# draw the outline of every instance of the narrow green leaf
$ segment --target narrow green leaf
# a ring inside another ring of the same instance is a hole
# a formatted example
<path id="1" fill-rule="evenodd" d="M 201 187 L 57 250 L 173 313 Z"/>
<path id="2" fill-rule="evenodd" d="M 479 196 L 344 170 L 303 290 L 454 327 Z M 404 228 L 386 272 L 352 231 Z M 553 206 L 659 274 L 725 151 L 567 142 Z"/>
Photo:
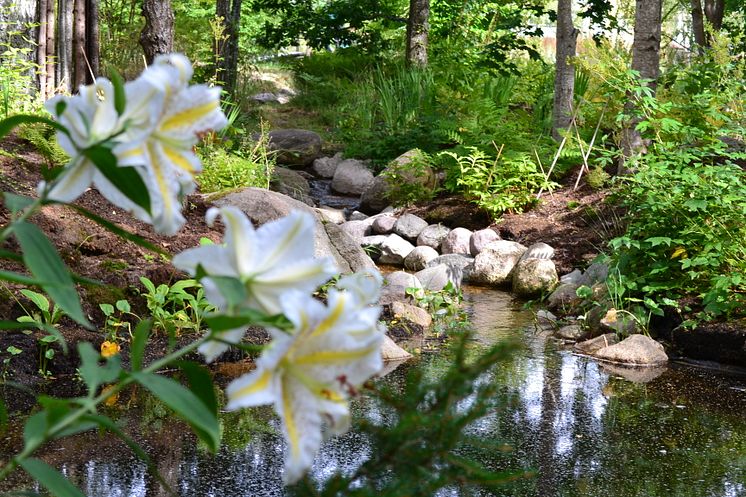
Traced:
<path id="1" fill-rule="evenodd" d="M 119 72 L 115 68 L 110 68 L 110 77 L 114 90 L 114 101 L 115 109 L 120 116 L 122 115 L 126 107 L 126 95 L 124 87 L 124 80 Z"/>
<path id="2" fill-rule="evenodd" d="M 150 333 L 152 325 L 152 320 L 143 320 L 136 326 L 130 348 L 130 355 L 131 369 L 134 371 L 138 371 L 142 369 L 143 358 L 145 349 Z"/>
<path id="3" fill-rule="evenodd" d="M 21 255 L 11 251 L 3 249 L 0 249 L 0 258 L 17 261 L 20 262 L 22 261 L 22 257 Z"/>
<path id="4" fill-rule="evenodd" d="M 273 327 L 282 330 L 286 330 L 291 328 L 292 324 L 285 316 L 281 315 L 270 316 L 255 310 L 247 309 L 242 311 L 240 315 L 211 315 L 204 318 L 207 325 L 212 331 L 217 332 L 244 327 L 251 325 Z"/>
<path id="5" fill-rule="evenodd" d="M 139 383 L 153 393 L 156 397 L 167 405 L 189 424 L 200 439 L 205 442 L 211 451 L 216 452 L 219 447 L 220 439 L 220 429 L 216 415 L 208 410 L 200 399 L 192 392 L 177 382 L 169 378 L 155 374 L 149 374 L 141 372 L 134 372 L 130 375 Z"/>
<path id="6" fill-rule="evenodd" d="M 9 117 L 0 121 L 0 138 L 2 138 L 11 132 L 13 129 L 22 124 L 35 123 L 42 123 L 50 126 L 57 130 L 69 135 L 68 130 L 57 122 L 45 117 L 34 115 L 21 114 Z"/>
<path id="7" fill-rule="evenodd" d="M 8 425 L 8 413 L 2 396 L 0 396 L 0 437 L 6 433 Z"/>
<path id="8" fill-rule="evenodd" d="M 44 290 L 66 314 L 80 324 L 90 329 L 93 328 L 83 313 L 78 295 L 69 270 L 65 265 L 54 247 L 41 230 L 33 224 L 23 222 L 19 222 L 14 224 L 14 233 L 21 246 L 24 262 L 35 278 L 42 282 L 41 286 Z"/>
<path id="9" fill-rule="evenodd" d="M 135 244 L 153 252 L 157 253 L 166 257 L 171 258 L 171 254 L 165 251 L 161 248 L 149 242 L 143 238 L 121 228 L 115 224 L 91 212 L 80 206 L 71 204 L 65 204 L 70 207 L 107 230 Z"/>
<path id="10" fill-rule="evenodd" d="M 36 445 L 43 441 L 46 435 L 47 429 L 47 416 L 46 412 L 42 411 L 31 416 L 26 422 L 24 426 L 24 435 L 23 435 L 25 446 L 31 446 Z"/>
<path id="11" fill-rule="evenodd" d="M 9 281 L 26 285 L 35 286 L 40 286 L 43 284 L 41 282 L 35 279 L 22 274 L 9 271 L 0 270 L 0 280 Z"/>
<path id="12" fill-rule="evenodd" d="M 102 145 L 98 145 L 84 150 L 83 153 L 97 168 L 120 192 L 126 196 L 133 202 L 149 213 L 151 210 L 151 202 L 148 190 L 142 178 L 135 168 L 127 166 L 123 167 L 118 166 L 116 158 L 110 149 Z"/>
<path id="13" fill-rule="evenodd" d="M 36 199 L 29 197 L 15 194 L 8 192 L 3 192 L 3 197 L 5 206 L 13 213 L 16 213 L 26 208 L 34 203 Z"/>
<path id="14" fill-rule="evenodd" d="M 208 370 L 196 363 L 189 361 L 180 361 L 177 365 L 185 375 L 191 391 L 195 394 L 210 412 L 217 416 L 218 408 L 218 402 L 215 394 L 214 383 Z"/>
<path id="15" fill-rule="evenodd" d="M 44 487 L 55 497 L 85 497 L 81 491 L 73 485 L 60 473 L 49 465 L 38 459 L 32 458 L 19 461 L 19 465 Z"/>

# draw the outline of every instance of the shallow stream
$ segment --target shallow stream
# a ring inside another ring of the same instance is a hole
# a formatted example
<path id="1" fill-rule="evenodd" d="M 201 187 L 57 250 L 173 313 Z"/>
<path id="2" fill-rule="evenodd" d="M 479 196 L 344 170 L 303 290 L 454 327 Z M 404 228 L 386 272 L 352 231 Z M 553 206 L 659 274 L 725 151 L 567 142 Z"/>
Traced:
<path id="1" fill-rule="evenodd" d="M 508 449 L 481 463 L 491 467 L 534 469 L 536 476 L 507 486 L 503 492 L 483 495 L 555 497 L 560 496 L 630 497 L 634 496 L 727 497 L 746 496 L 746 374 L 676 364 L 632 378 L 643 383 L 626 380 L 616 371 L 563 349 L 559 344 L 531 331 L 532 316 L 502 292 L 466 289 L 478 342 L 488 344 L 505 337 L 518 337 L 526 346 L 482 381 L 500 381 L 507 396 L 504 408 L 479 421 L 470 429 L 481 438 L 500 441 Z M 277 433 L 278 423 L 268 408 L 229 414 L 222 418 L 225 432 L 223 447 L 214 457 L 197 445 L 182 424 L 173 421 L 163 406 L 134 393 L 110 407 L 152 454 L 161 474 L 182 496 L 283 496 L 280 473 L 284 447 Z M 43 458 L 58 467 L 90 497 L 151 497 L 165 495 L 143 465 L 116 439 L 91 433 L 53 444 Z M 313 467 L 313 476 L 320 481 L 337 471 L 352 471 L 372 450 L 366 436 L 353 432 L 326 442 Z M 442 354 L 430 354 L 403 365 L 380 381 L 400 383 L 410 368 L 425 368 L 427 376 L 437 375 L 448 362 Z M 388 415 L 375 400 L 363 398 L 354 404 L 355 415 L 378 419 Z M 0 484 L 0 492 L 31 485 L 22 474 Z M 447 490 L 438 495 L 455 496 L 459 493 Z"/>

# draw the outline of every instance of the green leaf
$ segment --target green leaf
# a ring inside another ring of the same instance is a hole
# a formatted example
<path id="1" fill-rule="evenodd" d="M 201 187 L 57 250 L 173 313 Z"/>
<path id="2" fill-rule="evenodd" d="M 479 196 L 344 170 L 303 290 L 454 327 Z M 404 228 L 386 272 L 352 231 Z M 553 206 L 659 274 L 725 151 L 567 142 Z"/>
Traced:
<path id="1" fill-rule="evenodd" d="M 42 461 L 34 458 L 31 458 L 19 461 L 19 465 L 36 480 L 50 492 L 54 497 L 85 497 L 83 493 L 66 479 L 61 473 Z"/>
<path id="2" fill-rule="evenodd" d="M 200 365 L 190 361 L 180 361 L 177 365 L 186 376 L 190 389 L 200 400 L 210 412 L 217 416 L 218 408 L 218 404 L 214 388 L 214 383 L 211 375 L 207 369 Z"/>
<path id="3" fill-rule="evenodd" d="M 31 416 L 26 422 L 24 426 L 24 444 L 27 446 L 33 446 L 42 442 L 46 436 L 47 428 L 47 412 L 41 411 Z"/>
<path id="4" fill-rule="evenodd" d="M 3 249 L 0 249 L 0 258 L 12 260 L 19 262 L 22 262 L 22 257 L 21 255 L 11 251 Z"/>
<path id="5" fill-rule="evenodd" d="M 208 327 L 214 332 L 218 332 L 245 327 L 251 325 L 274 327 L 281 330 L 286 330 L 292 328 L 292 323 L 283 315 L 269 316 L 259 311 L 250 309 L 246 309 L 237 315 L 211 315 L 205 317 L 205 321 Z"/>
<path id="6" fill-rule="evenodd" d="M 14 214 L 28 207 L 34 203 L 35 199 L 30 197 L 18 195 L 9 192 L 5 192 L 1 195 L 3 195 L 5 206 Z"/>
<path id="7" fill-rule="evenodd" d="M 139 371 L 142 367 L 144 352 L 152 326 L 152 320 L 143 320 L 136 326 L 130 348 L 130 357 L 131 367 L 133 371 Z"/>
<path id="8" fill-rule="evenodd" d="M 111 316 L 114 312 L 114 308 L 115 307 L 110 304 L 102 303 L 98 305 L 100 309 L 106 317 Z"/>
<path id="9" fill-rule="evenodd" d="M 219 447 L 220 439 L 220 429 L 216 415 L 210 411 L 196 395 L 174 380 L 160 375 L 141 372 L 134 372 L 130 375 L 139 383 L 154 394 L 160 400 L 174 410 L 176 414 L 189 423 L 193 430 L 212 452 L 216 452 Z"/>
<path id="10" fill-rule="evenodd" d="M 131 311 L 131 307 L 128 301 L 126 300 L 118 300 L 115 305 L 117 309 L 121 312 L 125 313 L 129 313 Z"/>
<path id="11" fill-rule="evenodd" d="M 123 114 L 126 107 L 126 95 L 124 87 L 124 80 L 119 72 L 115 69 L 111 67 L 110 72 L 111 80 L 114 91 L 114 101 L 115 109 L 120 116 Z"/>
<path id="12" fill-rule="evenodd" d="M 652 247 L 655 247 L 659 245 L 664 244 L 667 246 L 671 246 L 672 239 L 669 237 L 652 237 L 645 240 L 646 242 L 650 243 Z"/>
<path id="13" fill-rule="evenodd" d="M 0 138 L 2 138 L 11 132 L 16 127 L 22 124 L 37 123 L 42 123 L 50 126 L 57 130 L 69 135 L 68 130 L 57 122 L 45 117 L 34 115 L 21 114 L 9 117 L 0 121 Z"/>
<path id="14" fill-rule="evenodd" d="M 20 292 L 35 304 L 40 310 L 45 311 L 49 311 L 50 305 L 49 301 L 42 294 L 26 289 L 21 289 Z"/>
<path id="15" fill-rule="evenodd" d="M 226 276 L 211 276 L 211 281 L 217 286 L 220 293 L 226 300 L 226 309 L 232 309 L 238 307 L 248 299 L 247 291 L 243 283 L 237 278 Z M 205 272 L 199 264 L 197 270 L 198 275 Z"/>
<path id="16" fill-rule="evenodd" d="M 41 230 L 34 225 L 26 222 L 19 222 L 14 224 L 14 233 L 21 246 L 24 262 L 34 277 L 42 282 L 41 286 L 44 290 L 66 314 L 82 325 L 90 329 L 93 328 L 83 313 L 78 295 L 69 270 L 65 265 L 54 247 Z"/>
<path id="17" fill-rule="evenodd" d="M 139 236 L 121 228 L 115 224 L 77 205 L 69 204 L 65 204 L 69 207 L 75 210 L 89 219 L 100 225 L 100 226 L 126 240 L 132 242 L 141 247 L 164 256 L 170 259 L 171 255 L 159 247 L 151 243 Z"/>
<path id="18" fill-rule="evenodd" d="M 118 166 L 116 158 L 110 149 L 103 145 L 99 145 L 84 150 L 83 153 L 112 184 L 123 194 L 129 198 L 132 202 L 141 207 L 147 212 L 151 213 L 151 202 L 148 190 L 142 178 L 135 168 L 127 166 L 123 167 Z"/>
<path id="19" fill-rule="evenodd" d="M 9 271 L 0 270 L 0 280 L 9 281 L 16 283 L 32 286 L 41 286 L 41 282 L 35 279 L 22 274 Z"/>

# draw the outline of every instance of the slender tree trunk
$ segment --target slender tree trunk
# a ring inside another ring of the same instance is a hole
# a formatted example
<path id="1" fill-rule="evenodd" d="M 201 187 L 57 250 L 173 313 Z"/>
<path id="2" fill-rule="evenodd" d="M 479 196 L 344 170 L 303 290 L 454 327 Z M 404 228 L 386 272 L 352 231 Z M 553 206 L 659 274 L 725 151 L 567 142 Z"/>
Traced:
<path id="1" fill-rule="evenodd" d="M 711 25 L 714 31 L 720 31 L 722 27 L 722 23 L 725 9 L 725 0 L 705 0 L 704 7 L 704 14 Z"/>
<path id="2" fill-rule="evenodd" d="M 99 30 L 99 9 L 98 0 L 87 0 L 86 7 L 86 51 L 92 75 L 89 73 L 88 82 L 91 83 L 100 73 L 100 53 Z"/>
<path id="3" fill-rule="evenodd" d="M 428 63 L 428 36 L 429 28 L 430 0 L 410 0 L 409 15 L 407 30 L 406 61 L 411 66 L 422 67 L 426 67 Z"/>
<path id="4" fill-rule="evenodd" d="M 50 0 L 39 0 L 38 5 L 38 15 L 39 25 L 37 41 L 37 62 L 39 69 L 39 78 L 38 80 L 39 92 L 42 99 L 46 98 L 48 85 L 46 69 L 47 67 L 47 26 L 50 24 L 47 17 L 48 13 L 47 5 Z"/>
<path id="5" fill-rule="evenodd" d="M 174 16 L 171 4 L 171 0 L 143 0 L 142 10 L 145 21 L 145 25 L 141 33 L 139 40 L 145 54 L 147 64 L 151 64 L 157 55 L 170 53 L 173 49 L 174 25 Z"/>
<path id="6" fill-rule="evenodd" d="M 554 85 L 553 123 L 552 135 L 557 142 L 562 139 L 560 130 L 565 130 L 570 127 L 573 115 L 575 68 L 569 59 L 576 55 L 576 49 L 578 30 L 573 26 L 572 7 L 572 0 L 559 0 L 557 10 L 556 59 L 556 69 Z"/>
<path id="7" fill-rule="evenodd" d="M 654 92 L 656 88 L 660 69 L 660 55 L 662 0 L 636 0 L 634 35 L 632 50 L 632 69 L 638 72 L 641 78 L 650 81 L 646 84 Z M 640 132 L 635 129 L 640 120 L 632 117 L 623 131 L 622 142 L 622 150 L 624 157 L 628 158 L 646 151 L 646 145 L 642 139 Z M 625 114 L 634 115 L 635 101 L 629 97 L 625 106 Z M 625 161 L 621 161 L 617 172 L 621 174 L 629 172 Z"/>
<path id="8" fill-rule="evenodd" d="M 45 32 L 46 36 L 45 49 L 46 47 L 45 63 L 46 65 L 44 70 L 45 76 L 45 82 L 46 92 L 41 96 L 45 99 L 51 97 L 54 92 L 56 84 L 55 79 L 56 66 L 55 63 L 55 45 L 56 41 L 55 34 L 55 0 L 46 0 L 46 17 L 47 23 Z"/>
<path id="9" fill-rule="evenodd" d="M 223 40 L 216 40 L 215 54 L 217 59 L 215 62 L 217 80 L 221 83 L 228 94 L 233 95 L 237 82 L 240 17 L 242 0 L 218 0 L 216 4 L 216 17 L 222 19 L 223 31 Z"/>
<path id="10" fill-rule="evenodd" d="M 73 87 L 72 75 L 73 71 L 72 67 L 73 23 L 73 0 L 59 0 L 58 15 L 59 28 L 57 37 L 58 55 L 58 63 L 57 67 L 58 71 L 57 81 L 60 86 L 62 91 L 70 92 Z"/>
<path id="11" fill-rule="evenodd" d="M 85 84 L 88 78 L 86 44 L 86 15 L 85 8 L 86 0 L 75 0 L 74 4 L 73 35 L 73 63 L 74 67 L 73 80 L 73 88 L 76 89 Z"/>
<path id="12" fill-rule="evenodd" d="M 694 41 L 697 46 L 697 50 L 701 55 L 703 52 L 703 48 L 707 46 L 708 44 L 705 31 L 704 18 L 702 7 L 701 0 L 691 0 L 692 18 L 692 25 Z"/>

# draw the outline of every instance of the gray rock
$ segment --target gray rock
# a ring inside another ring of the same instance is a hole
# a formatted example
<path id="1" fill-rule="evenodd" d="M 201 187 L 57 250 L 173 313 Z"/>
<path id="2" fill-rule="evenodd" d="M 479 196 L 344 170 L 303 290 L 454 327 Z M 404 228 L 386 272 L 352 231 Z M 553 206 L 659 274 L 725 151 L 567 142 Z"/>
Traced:
<path id="1" fill-rule="evenodd" d="M 422 284 L 425 289 L 432 291 L 441 291 L 451 280 L 450 268 L 444 264 L 440 264 L 440 265 L 429 267 L 415 273 L 415 275 Z"/>
<path id="2" fill-rule="evenodd" d="M 340 228 L 360 243 L 364 237 L 370 234 L 370 227 L 371 223 L 364 221 L 348 221 L 340 225 Z"/>
<path id="3" fill-rule="evenodd" d="M 479 253 L 490 243 L 500 239 L 500 237 L 498 233 L 491 229 L 487 228 L 482 230 L 474 231 L 470 239 L 470 255 L 475 256 Z"/>
<path id="4" fill-rule="evenodd" d="M 360 210 L 369 214 L 375 214 L 380 212 L 390 204 L 387 195 L 389 188 L 387 180 L 380 175 L 375 177 L 362 194 L 360 201 Z"/>
<path id="5" fill-rule="evenodd" d="M 577 353 L 585 355 L 593 355 L 598 351 L 604 348 L 619 342 L 616 334 L 609 333 L 575 344 L 573 350 Z"/>
<path id="6" fill-rule="evenodd" d="M 276 160 L 278 164 L 294 166 L 309 166 L 320 154 L 322 146 L 322 138 L 316 133 L 311 131 L 298 129 L 286 129 L 284 130 L 273 130 L 268 133 L 269 141 L 268 147 L 270 151 L 276 152 Z"/>
<path id="7" fill-rule="evenodd" d="M 608 264 L 604 262 L 593 262 L 586 270 L 583 274 L 578 284 L 582 286 L 583 285 L 591 287 L 595 284 L 605 282 L 608 276 L 609 268 Z"/>
<path id="8" fill-rule="evenodd" d="M 469 282 L 474 265 L 475 258 L 461 254 L 446 254 L 438 257 L 427 263 L 428 267 L 444 264 L 448 266 L 450 271 L 451 279 L 458 288 L 462 282 Z"/>
<path id="9" fill-rule="evenodd" d="M 440 224 L 434 224 L 426 227 L 419 235 L 416 242 L 418 246 L 428 246 L 433 248 L 436 250 L 440 250 L 442 242 L 451 231 L 449 228 Z"/>
<path id="10" fill-rule="evenodd" d="M 341 224 L 346 222 L 345 214 L 343 210 L 333 208 L 329 207 L 320 207 L 315 209 L 316 211 L 323 221 L 324 221 L 336 224 Z"/>
<path id="11" fill-rule="evenodd" d="M 338 164 L 333 177 L 331 185 L 332 189 L 339 193 L 353 195 L 360 195 L 368 186 L 373 180 L 373 174 L 363 162 L 353 159 L 346 159 Z"/>
<path id="12" fill-rule="evenodd" d="M 398 286 L 402 286 L 406 288 L 417 288 L 415 289 L 423 288 L 423 286 L 419 279 L 415 275 L 402 271 L 395 271 L 384 276 L 387 285 Z"/>
<path id="13" fill-rule="evenodd" d="M 357 211 L 354 211 L 350 214 L 349 219 L 351 221 L 359 221 L 364 220 L 369 218 L 369 216 L 361 212 L 356 210 Z"/>
<path id="14" fill-rule="evenodd" d="M 284 167 L 276 166 L 273 171 L 270 186 L 271 190 L 291 197 L 307 204 L 314 207 L 314 202 L 310 195 L 310 186 L 308 181 L 303 175 L 296 171 Z"/>
<path id="15" fill-rule="evenodd" d="M 441 254 L 461 254 L 470 255 L 470 240 L 472 235 L 471 231 L 465 228 L 456 228 L 451 230 L 442 242 L 441 247 Z"/>
<path id="16" fill-rule="evenodd" d="M 556 268 L 554 262 L 548 259 L 537 259 L 533 258 L 529 259 L 520 260 L 515 267 L 512 278 L 513 286 L 513 292 L 520 296 L 526 297 L 530 297 L 550 292 L 555 288 L 558 282 L 558 278 Z"/>
<path id="17" fill-rule="evenodd" d="M 578 269 L 574 269 L 573 271 L 560 277 L 560 284 L 574 284 L 580 287 L 580 280 L 582 276 L 582 272 Z"/>
<path id="18" fill-rule="evenodd" d="M 383 286 L 379 300 L 379 305 L 389 305 L 394 302 L 407 300 L 410 297 L 407 294 L 407 287 L 403 285 L 396 285 L 388 284 Z"/>
<path id="19" fill-rule="evenodd" d="M 391 311 L 395 318 L 404 319 L 424 328 L 429 328 L 432 323 L 432 317 L 427 311 L 419 307 L 403 302 L 393 302 L 391 305 Z"/>
<path id="20" fill-rule="evenodd" d="M 587 336 L 587 332 L 580 326 L 576 324 L 570 324 L 562 327 L 555 331 L 554 335 L 559 338 L 566 340 L 570 340 L 575 341 L 583 340 Z"/>
<path id="21" fill-rule="evenodd" d="M 547 244 L 542 242 L 531 244 L 522 256 L 520 260 L 535 259 L 551 259 L 555 252 L 553 248 Z"/>
<path id="22" fill-rule="evenodd" d="M 388 215 L 380 215 L 382 216 L 377 216 L 372 225 L 372 232 L 376 234 L 384 235 L 392 233 L 394 231 L 394 227 L 397 222 L 396 217 Z"/>
<path id="23" fill-rule="evenodd" d="M 263 92 L 253 95 L 251 98 L 251 100 L 261 104 L 274 103 L 279 103 L 278 96 L 273 93 L 269 92 Z"/>
<path id="24" fill-rule="evenodd" d="M 411 241 L 416 241 L 417 238 L 428 225 L 428 222 L 419 217 L 412 214 L 404 214 L 397 219 L 394 226 L 394 232 Z"/>
<path id="25" fill-rule="evenodd" d="M 384 362 L 395 361 L 399 361 L 411 358 L 412 355 L 395 343 L 388 335 L 384 335 L 384 339 L 381 346 L 381 355 Z"/>
<path id="26" fill-rule="evenodd" d="M 387 236 L 385 241 L 380 245 L 381 255 L 378 261 L 383 264 L 391 264 L 402 265 L 407 255 L 416 247 L 396 234 L 392 234 Z"/>
<path id="27" fill-rule="evenodd" d="M 438 254 L 436 250 L 431 247 L 425 246 L 418 246 L 408 254 L 404 261 L 404 267 L 409 270 L 414 271 L 419 271 L 425 268 L 429 262 L 437 258 Z"/>
<path id="28" fill-rule="evenodd" d="M 546 310 L 541 309 L 536 314 L 536 319 L 538 323 L 543 324 L 547 324 L 556 325 L 558 318 L 552 313 Z"/>
<path id="29" fill-rule="evenodd" d="M 255 225 L 260 225 L 287 215 L 294 210 L 300 210 L 312 214 L 316 220 L 316 225 L 314 245 L 316 257 L 330 256 L 334 259 L 340 271 L 344 273 L 353 271 L 352 266 L 338 250 L 331 241 L 320 219 L 312 208 L 303 203 L 284 195 L 259 188 L 244 188 L 219 197 L 211 202 L 217 207 L 232 205 L 244 211 Z M 354 245 L 362 252 L 361 247 Z"/>
<path id="30" fill-rule="evenodd" d="M 470 279 L 473 283 L 489 285 L 503 285 L 509 282 L 514 268 L 520 258 L 527 249 L 519 243 L 505 240 L 499 240 L 489 243 L 475 258 L 474 265 Z"/>
<path id="31" fill-rule="evenodd" d="M 637 366 L 653 366 L 663 364 L 668 361 L 668 357 L 662 345 L 649 337 L 640 334 L 636 334 L 628 337 L 617 344 L 602 348 L 595 353 L 593 357 L 611 362 Z"/>
<path id="32" fill-rule="evenodd" d="M 359 241 L 355 239 L 341 229 L 339 225 L 332 223 L 325 223 L 324 227 L 331 243 L 338 253 L 349 265 L 353 272 L 357 272 L 366 269 L 376 269 L 376 265 L 366 251 L 362 249 Z"/>
<path id="33" fill-rule="evenodd" d="M 547 300 L 547 308 L 554 310 L 561 310 L 567 312 L 569 312 L 576 307 L 582 302 L 582 299 L 577 296 L 576 292 L 579 287 L 577 284 L 567 283 L 563 283 L 554 290 Z"/>
<path id="34" fill-rule="evenodd" d="M 343 160 L 341 151 L 332 157 L 322 157 L 314 160 L 312 168 L 315 174 L 323 178 L 332 179 L 339 163 Z"/>
<path id="35" fill-rule="evenodd" d="M 387 237 L 387 235 L 371 235 L 363 237 L 360 245 L 365 245 L 379 247 L 383 244 Z"/>

